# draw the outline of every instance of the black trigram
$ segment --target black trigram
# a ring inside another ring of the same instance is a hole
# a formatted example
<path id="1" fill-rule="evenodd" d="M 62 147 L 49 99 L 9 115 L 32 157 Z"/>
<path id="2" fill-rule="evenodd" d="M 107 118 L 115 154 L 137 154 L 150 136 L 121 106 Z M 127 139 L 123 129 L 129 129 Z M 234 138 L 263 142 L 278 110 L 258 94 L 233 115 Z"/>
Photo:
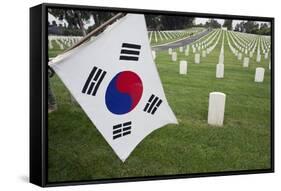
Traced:
<path id="1" fill-rule="evenodd" d="M 153 115 L 161 104 L 162 102 L 162 100 L 158 97 L 152 94 L 149 99 L 143 111 L 148 112 L 146 113 L 151 113 Z"/>
<path id="2" fill-rule="evenodd" d="M 119 59 L 121 60 L 134 61 L 138 61 L 141 47 L 140 45 L 127 43 L 122 43 L 122 48 L 121 50 Z"/>
<path id="3" fill-rule="evenodd" d="M 128 122 L 127 122 L 119 124 L 113 126 L 113 139 L 120 138 L 120 137 L 125 136 L 131 134 L 131 126 L 132 122 L 130 121 Z"/>
<path id="4" fill-rule="evenodd" d="M 98 89 L 100 85 L 106 74 L 106 71 L 102 71 L 104 70 L 98 68 L 95 66 L 94 66 L 87 79 L 82 90 L 82 93 L 84 93 L 95 96 Z"/>

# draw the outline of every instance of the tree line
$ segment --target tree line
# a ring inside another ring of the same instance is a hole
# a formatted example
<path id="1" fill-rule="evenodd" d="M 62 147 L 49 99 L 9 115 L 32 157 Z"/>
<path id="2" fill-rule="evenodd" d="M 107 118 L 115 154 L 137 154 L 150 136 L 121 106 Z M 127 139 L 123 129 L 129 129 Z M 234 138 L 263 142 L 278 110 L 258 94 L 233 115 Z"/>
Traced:
<path id="1" fill-rule="evenodd" d="M 210 19 L 204 24 L 195 25 L 195 18 L 191 17 L 175 15 L 146 14 L 145 17 L 146 23 L 148 30 L 180 30 L 188 28 L 195 26 L 199 27 L 212 28 L 218 28 L 225 27 L 229 30 L 234 30 L 234 31 L 265 35 L 270 35 L 271 31 L 270 26 L 266 23 L 262 23 L 260 24 L 254 21 L 244 21 L 235 25 L 234 29 L 232 26 L 234 20 L 226 19 L 222 25 L 215 19 Z M 115 15 L 118 12 L 100 11 L 83 10 L 63 9 L 49 9 L 48 12 L 60 20 L 66 19 L 68 26 L 58 26 L 56 22 L 50 23 L 48 21 L 49 30 L 49 34 L 66 35 L 80 36 L 84 36 L 88 33 Z M 89 20 L 91 15 L 96 23 L 85 30 L 84 22 Z"/>
<path id="2" fill-rule="evenodd" d="M 259 24 L 258 22 L 252 21 L 244 21 L 237 24 L 236 25 L 234 29 L 234 31 L 249 33 L 263 35 L 271 35 L 271 28 L 269 24 L 267 23 L 263 23 Z"/>
<path id="3" fill-rule="evenodd" d="M 49 30 L 49 33 L 59 33 L 63 35 L 86 36 L 87 33 L 93 30 L 112 17 L 118 13 L 103 11 L 78 10 L 68 9 L 48 9 L 48 12 L 60 20 L 66 19 L 67 23 L 68 23 L 68 27 L 64 26 L 58 26 L 55 22 L 51 23 L 48 22 L 48 26 L 50 27 L 55 25 L 56 29 L 54 30 Z M 95 24 L 87 29 L 84 26 L 84 22 L 89 20 L 91 16 L 94 18 Z"/>

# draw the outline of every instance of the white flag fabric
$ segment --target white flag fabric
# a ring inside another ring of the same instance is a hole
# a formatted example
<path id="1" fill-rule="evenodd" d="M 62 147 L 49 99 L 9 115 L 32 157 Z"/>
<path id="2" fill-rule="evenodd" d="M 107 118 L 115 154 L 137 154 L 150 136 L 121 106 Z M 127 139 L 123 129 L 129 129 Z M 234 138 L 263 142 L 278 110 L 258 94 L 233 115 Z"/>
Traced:
<path id="1" fill-rule="evenodd" d="M 124 162 L 136 146 L 148 135 L 153 131 L 169 123 L 177 124 L 177 120 L 167 102 L 152 54 L 148 39 L 144 15 L 138 14 L 128 14 L 118 21 L 101 34 L 95 39 L 53 59 L 49 64 L 55 71 L 96 127 L 116 153 L 120 159 Z"/>

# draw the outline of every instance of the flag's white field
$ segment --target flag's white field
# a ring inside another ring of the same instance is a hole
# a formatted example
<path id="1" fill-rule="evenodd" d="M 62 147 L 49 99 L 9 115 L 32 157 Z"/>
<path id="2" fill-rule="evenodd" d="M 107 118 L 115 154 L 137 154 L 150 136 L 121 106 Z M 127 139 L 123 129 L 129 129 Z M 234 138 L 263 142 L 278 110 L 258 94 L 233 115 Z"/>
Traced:
<path id="1" fill-rule="evenodd" d="M 125 161 L 136 146 L 149 134 L 153 131 L 167 124 L 172 123 L 177 124 L 177 120 L 167 102 L 161 82 L 152 55 L 148 39 L 144 16 L 139 14 L 128 14 L 110 27 L 95 39 L 53 59 L 49 64 L 55 71 L 99 131 L 122 161 Z M 127 91 L 117 93 L 113 91 L 116 86 L 120 89 L 125 88 Z M 129 104 L 131 109 L 126 108 Z M 91 73 L 96 73 L 92 77 Z M 117 83 L 116 79 L 120 80 Z"/>

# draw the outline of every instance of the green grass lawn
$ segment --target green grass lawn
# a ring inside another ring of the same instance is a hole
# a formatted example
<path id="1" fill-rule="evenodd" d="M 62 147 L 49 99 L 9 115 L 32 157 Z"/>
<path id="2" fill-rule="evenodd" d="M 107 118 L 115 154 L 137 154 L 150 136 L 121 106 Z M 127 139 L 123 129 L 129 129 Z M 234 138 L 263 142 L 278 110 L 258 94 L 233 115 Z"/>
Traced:
<path id="1" fill-rule="evenodd" d="M 48 118 L 48 182 L 87 180 L 126 177 L 163 175 L 244 170 L 270 168 L 270 72 L 268 68 L 268 60 L 262 59 L 260 64 L 255 62 L 256 54 L 250 61 L 249 68 L 242 68 L 242 61 L 238 61 L 231 52 L 225 39 L 225 79 L 215 79 L 215 72 L 222 41 L 222 35 L 219 44 L 206 58 L 201 58 L 201 64 L 194 64 L 194 55 L 190 53 L 188 57 L 178 52 L 179 60 L 184 59 L 188 61 L 188 75 L 179 75 L 179 63 L 171 61 L 168 51 L 157 52 L 156 62 L 167 99 L 179 122 L 179 125 L 168 125 L 153 132 L 140 143 L 124 163 L 116 156 L 114 152 L 94 126 L 80 107 L 75 103 L 71 102 L 70 94 L 56 75 L 51 80 L 58 104 L 58 110 L 50 114 Z M 226 102 L 224 127 L 212 127 L 207 124 L 208 104 L 208 96 L 211 91 L 219 91 L 226 94 Z M 261 66 L 266 69 L 264 83 L 254 83 L 255 67 Z M 50 57 L 57 55 L 56 49 L 49 52 Z"/>

